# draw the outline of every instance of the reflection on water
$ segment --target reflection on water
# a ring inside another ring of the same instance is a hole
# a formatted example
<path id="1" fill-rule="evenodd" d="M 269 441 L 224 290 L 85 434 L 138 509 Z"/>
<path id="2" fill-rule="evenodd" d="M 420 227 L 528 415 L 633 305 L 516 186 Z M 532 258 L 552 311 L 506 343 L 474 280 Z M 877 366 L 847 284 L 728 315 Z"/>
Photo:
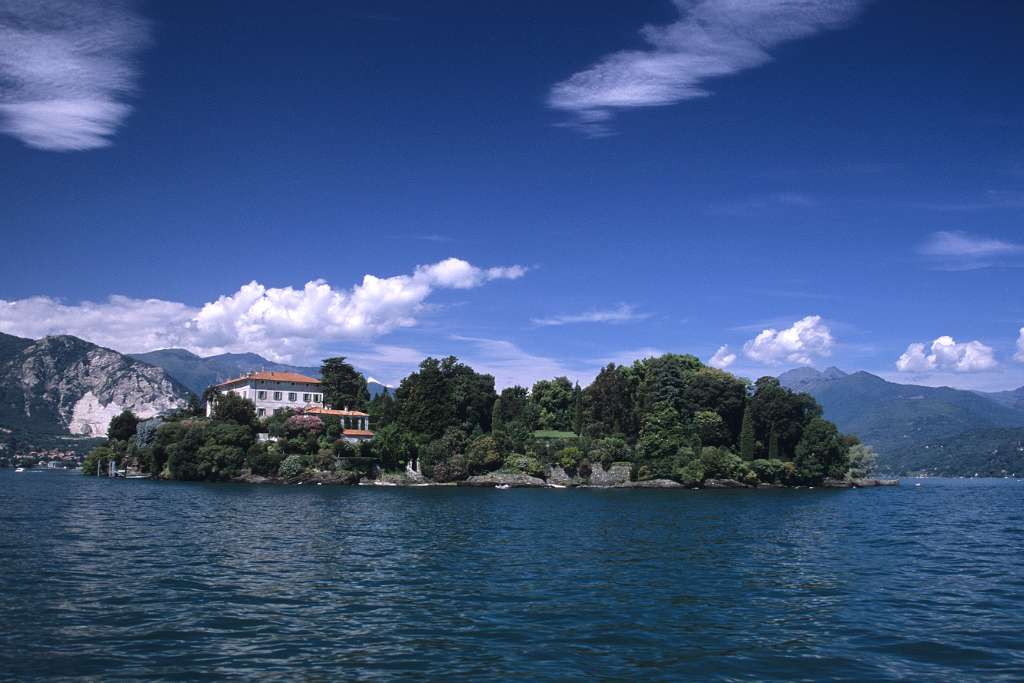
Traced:
<path id="1" fill-rule="evenodd" d="M 0 675 L 20 679 L 86 676 L 135 680 L 261 678 L 462 680 L 604 678 L 875 680 L 1017 679 L 1024 669 L 1024 482 L 926 480 L 921 487 L 831 491 L 597 491 L 267 487 L 113 481 L 57 472 L 30 477 L 0 470 Z"/>

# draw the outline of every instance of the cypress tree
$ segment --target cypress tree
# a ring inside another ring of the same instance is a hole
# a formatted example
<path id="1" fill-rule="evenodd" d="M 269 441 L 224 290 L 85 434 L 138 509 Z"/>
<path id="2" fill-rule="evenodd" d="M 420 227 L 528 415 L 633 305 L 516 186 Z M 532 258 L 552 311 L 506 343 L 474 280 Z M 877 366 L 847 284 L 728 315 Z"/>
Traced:
<path id="1" fill-rule="evenodd" d="M 779 459 L 779 437 L 776 431 L 772 428 L 769 439 L 768 459 Z"/>
<path id="2" fill-rule="evenodd" d="M 577 381 L 574 389 L 575 397 L 574 414 L 573 427 L 574 431 L 577 435 L 581 435 L 583 430 L 583 419 L 584 415 L 583 402 L 583 395 L 578 383 Z"/>
<path id="3" fill-rule="evenodd" d="M 749 402 L 748 402 L 744 410 L 740 438 L 740 455 L 743 460 L 749 461 L 754 459 L 755 449 L 755 436 L 753 422 Z"/>
<path id="4" fill-rule="evenodd" d="M 491 425 L 491 432 L 501 432 L 503 429 L 503 423 L 502 402 L 500 397 L 495 400 L 492 408 Z"/>

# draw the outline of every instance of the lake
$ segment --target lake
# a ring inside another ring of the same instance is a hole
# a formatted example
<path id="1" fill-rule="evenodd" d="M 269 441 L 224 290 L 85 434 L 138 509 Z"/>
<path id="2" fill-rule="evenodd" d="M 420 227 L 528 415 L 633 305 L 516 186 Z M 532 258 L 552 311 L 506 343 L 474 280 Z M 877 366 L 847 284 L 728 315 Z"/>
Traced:
<path id="1" fill-rule="evenodd" d="M 81 677 L 129 680 L 295 679 L 450 680 L 661 679 L 714 680 L 1023 680 L 1024 671 L 1024 480 L 907 480 L 900 487 L 856 490 L 705 491 L 671 490 L 541 490 L 213 485 L 96 479 L 69 472 L 1 472 L 0 477 L 0 677 L 21 680 Z"/>

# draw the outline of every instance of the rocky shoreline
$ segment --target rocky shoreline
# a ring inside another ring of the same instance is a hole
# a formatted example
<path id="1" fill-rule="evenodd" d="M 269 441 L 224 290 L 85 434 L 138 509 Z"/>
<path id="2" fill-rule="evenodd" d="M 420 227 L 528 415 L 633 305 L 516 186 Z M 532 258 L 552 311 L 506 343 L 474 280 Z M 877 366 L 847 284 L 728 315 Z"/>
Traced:
<path id="1" fill-rule="evenodd" d="M 266 477 L 249 474 L 232 479 L 238 483 L 289 485 L 350 485 L 424 487 L 436 486 L 490 488 L 543 488 L 562 489 L 566 488 L 673 489 L 748 489 L 816 488 L 805 486 L 787 486 L 779 484 L 748 484 L 732 479 L 707 479 L 699 486 L 688 486 L 669 479 L 656 479 L 640 481 L 631 481 L 629 463 L 615 463 L 607 470 L 596 464 L 589 478 L 570 476 L 560 467 L 550 467 L 545 478 L 519 473 L 494 472 L 470 477 L 465 480 L 454 482 L 431 482 L 412 470 L 406 473 L 385 473 L 375 479 L 361 477 L 356 472 L 318 472 L 288 479 L 277 477 Z M 853 479 L 849 480 L 825 480 L 819 488 L 840 489 L 899 486 L 899 479 Z"/>

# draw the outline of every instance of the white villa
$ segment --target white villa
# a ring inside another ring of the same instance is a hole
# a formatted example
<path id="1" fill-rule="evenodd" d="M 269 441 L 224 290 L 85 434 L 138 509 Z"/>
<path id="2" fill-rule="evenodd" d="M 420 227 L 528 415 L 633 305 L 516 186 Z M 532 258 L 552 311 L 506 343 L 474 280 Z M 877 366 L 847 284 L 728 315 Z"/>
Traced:
<path id="1" fill-rule="evenodd" d="M 316 415 L 334 416 L 340 419 L 344 440 L 351 442 L 365 441 L 373 437 L 373 432 L 369 430 L 369 417 L 367 413 L 351 410 L 335 410 L 325 407 L 320 380 L 293 372 L 257 371 L 215 385 L 215 389 L 222 394 L 233 393 L 254 403 L 258 417 L 266 417 L 284 409 Z M 209 418 L 213 412 L 212 402 L 207 402 L 206 413 Z"/>

